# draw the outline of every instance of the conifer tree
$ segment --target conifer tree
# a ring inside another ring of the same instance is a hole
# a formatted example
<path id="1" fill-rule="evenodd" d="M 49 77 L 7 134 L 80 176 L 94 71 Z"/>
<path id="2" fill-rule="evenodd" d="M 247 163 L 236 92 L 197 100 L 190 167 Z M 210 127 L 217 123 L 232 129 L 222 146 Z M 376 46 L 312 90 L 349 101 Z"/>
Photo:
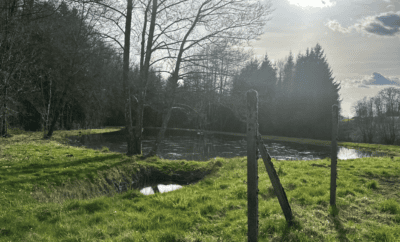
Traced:
<path id="1" fill-rule="evenodd" d="M 295 64 L 293 60 L 292 52 L 291 51 L 283 68 L 282 78 L 280 77 L 282 81 L 278 83 L 278 88 L 277 98 L 276 111 L 275 115 L 279 121 L 276 122 L 276 129 L 280 130 L 278 131 L 280 135 L 290 135 L 291 131 L 291 127 L 292 125 L 291 121 L 293 118 L 293 104 L 294 106 L 293 100 L 295 92 L 294 87 L 294 70 Z"/>
<path id="2" fill-rule="evenodd" d="M 339 104 L 339 97 L 338 92 L 340 88 L 338 84 L 334 83 L 334 78 L 332 77 L 332 73 L 323 53 L 322 47 L 318 44 L 314 48 L 307 52 L 305 56 L 299 55 L 298 59 L 296 63 L 296 68 L 294 82 L 296 93 L 294 100 L 296 111 L 294 112 L 295 118 L 292 123 L 291 127 L 295 127 L 296 133 L 297 136 L 304 137 L 328 139 L 330 138 L 331 117 L 331 106 L 334 104 Z"/>
<path id="3" fill-rule="evenodd" d="M 258 71 L 258 81 L 261 85 L 259 90 L 257 90 L 259 93 L 259 120 L 260 126 L 259 128 L 261 133 L 267 134 L 271 134 L 270 132 L 274 130 L 274 126 L 273 117 L 273 112 L 274 114 L 276 104 L 275 103 L 276 98 L 275 98 L 277 78 L 276 75 L 276 71 L 273 67 L 266 53 Z"/>
<path id="4" fill-rule="evenodd" d="M 260 80 L 262 84 L 266 89 L 262 90 L 259 90 L 259 94 L 267 95 L 268 96 L 266 98 L 270 101 L 275 98 L 275 89 L 277 80 L 276 71 L 273 67 L 267 55 L 268 54 L 266 54 L 262 63 L 258 71 L 259 75 L 259 80 Z"/>

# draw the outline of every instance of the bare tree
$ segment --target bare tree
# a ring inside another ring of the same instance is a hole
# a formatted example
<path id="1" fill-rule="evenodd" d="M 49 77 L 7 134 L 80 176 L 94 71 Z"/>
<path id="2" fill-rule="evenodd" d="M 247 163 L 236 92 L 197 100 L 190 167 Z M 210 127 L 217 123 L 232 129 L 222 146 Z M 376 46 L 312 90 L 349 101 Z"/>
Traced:
<path id="1" fill-rule="evenodd" d="M 226 98 L 230 91 L 232 78 L 244 65 L 251 56 L 249 52 L 241 48 L 231 46 L 227 40 L 219 45 L 213 45 L 207 46 L 196 54 L 193 54 L 185 63 L 183 73 L 181 76 L 183 80 L 183 87 L 177 91 L 179 97 L 174 105 L 182 108 L 182 104 L 185 103 L 185 109 L 186 114 L 198 121 L 196 126 L 200 129 L 213 128 L 221 129 L 230 117 L 222 117 L 222 113 L 217 110 L 230 110 L 234 112 L 236 109 L 232 107 L 232 101 Z"/>
<path id="2" fill-rule="evenodd" d="M 28 17 L 31 15 L 30 10 L 34 1 L 6 0 L 0 1 L 0 115 L 1 119 L 0 126 L 1 127 L 0 134 L 7 137 L 7 128 L 8 124 L 7 117 L 18 112 L 11 108 L 9 104 L 16 104 L 16 97 L 26 88 L 28 81 L 22 78 L 22 74 L 31 57 L 32 51 L 27 51 L 26 44 L 28 38 L 24 26 L 27 22 Z"/>
<path id="3" fill-rule="evenodd" d="M 374 121 L 373 108 L 374 100 L 365 98 L 364 99 L 357 102 L 353 107 L 355 111 L 356 115 L 356 120 L 357 126 L 361 134 L 362 138 L 362 142 L 371 143 L 374 137 L 376 124 Z"/>
<path id="4" fill-rule="evenodd" d="M 261 33 L 265 24 L 269 19 L 265 17 L 272 12 L 270 4 L 263 4 L 258 1 L 222 0 L 205 0 L 201 1 L 182 1 L 182 4 L 176 5 L 176 13 L 179 13 L 178 18 L 181 28 L 177 35 L 173 36 L 165 35 L 162 37 L 171 44 L 167 46 L 168 56 L 171 66 L 170 76 L 168 80 L 166 93 L 165 97 L 166 105 L 161 129 L 158 135 L 154 146 L 149 155 L 155 155 L 160 143 L 163 139 L 171 114 L 175 99 L 178 81 L 181 77 L 181 64 L 185 65 L 185 60 L 190 59 L 191 53 L 191 49 L 200 47 L 207 44 L 229 40 L 233 43 L 238 45 L 246 41 L 257 38 Z"/>
<path id="5" fill-rule="evenodd" d="M 84 6 L 86 5 L 92 9 L 91 14 L 92 19 L 96 19 L 95 28 L 100 31 L 100 36 L 111 41 L 116 44 L 123 53 L 123 71 L 122 78 L 123 94 L 125 102 L 125 122 L 127 145 L 127 155 L 141 154 L 141 130 L 135 134 L 133 125 L 132 102 L 138 103 L 140 98 L 135 97 L 134 98 L 129 80 L 130 59 L 131 51 L 132 13 L 135 8 L 133 0 L 126 0 L 125 5 L 123 1 L 101 0 L 71 0 L 71 3 L 79 4 Z M 145 17 L 143 29 L 143 36 L 145 36 L 147 23 L 147 18 L 151 1 L 149 0 L 146 5 L 144 13 Z M 144 56 L 144 38 L 142 44 L 142 56 Z M 149 51 L 145 61 L 151 58 L 151 52 Z M 153 0 L 153 5 L 157 8 L 157 0 Z M 146 74 L 143 73 L 142 77 L 146 78 Z M 152 38 L 150 37 L 150 42 L 152 42 Z M 136 127 L 136 131 L 138 131 L 138 127 Z M 156 11 L 153 11 L 155 16 Z"/>
<path id="6" fill-rule="evenodd" d="M 132 12 L 133 4 L 132 0 L 127 0 L 127 10 L 126 16 L 124 36 L 124 41 L 125 39 L 123 50 L 124 50 L 123 57 L 123 87 L 124 97 L 126 101 L 125 108 L 125 122 L 127 133 L 127 147 L 128 145 L 127 155 L 134 155 L 134 134 L 133 132 L 131 106 L 132 100 L 131 102 L 130 88 L 128 88 L 128 82 L 129 64 L 130 48 L 131 28 Z"/>
<path id="7" fill-rule="evenodd" d="M 400 102 L 400 89 L 392 87 L 384 89 L 380 91 L 376 99 L 375 104 L 378 114 L 379 119 L 378 129 L 384 143 L 389 144 L 394 144 L 397 137 L 397 133 L 399 129 L 398 118 L 399 116 L 398 109 Z"/>
<path id="8" fill-rule="evenodd" d="M 143 114 L 148 78 L 149 68 L 156 68 L 160 71 L 170 75 L 165 98 L 165 109 L 162 128 L 158 136 L 155 148 L 163 138 L 166 127 L 170 117 L 174 102 L 178 80 L 182 78 L 181 66 L 190 61 L 192 55 L 196 53 L 198 49 L 209 44 L 229 40 L 230 43 L 238 45 L 246 41 L 254 39 L 260 35 L 267 20 L 266 16 L 271 12 L 269 3 L 265 5 L 259 1 L 229 0 L 175 0 L 171 1 L 163 0 L 156 1 L 152 0 L 141 1 L 139 0 L 133 9 L 135 12 L 131 26 L 135 45 L 133 47 L 139 57 L 140 75 L 140 80 L 136 90 L 137 96 L 133 96 L 133 92 L 125 95 L 128 105 L 132 105 L 131 98 L 136 104 L 136 131 L 133 139 L 132 127 L 128 127 L 128 154 L 141 154 L 141 134 L 143 126 Z M 121 1 L 115 1 L 105 0 L 101 1 L 87 0 L 73 0 L 82 3 L 97 6 L 97 15 L 107 20 L 100 24 L 104 36 L 114 41 L 127 52 L 126 43 L 122 46 L 120 38 L 122 32 L 127 39 L 128 34 L 127 27 L 122 28 L 121 23 L 128 22 L 126 8 L 121 5 Z M 127 125 L 131 125 L 131 118 L 127 118 Z M 124 89 L 129 88 L 124 85 Z"/>
<path id="9" fill-rule="evenodd" d="M 372 98 L 360 100 L 354 107 L 356 114 L 355 123 L 362 137 L 362 142 L 367 142 L 371 143 L 373 140 L 381 142 L 385 144 L 393 144 L 397 141 L 399 129 L 399 115 L 398 108 L 400 104 L 400 89 L 391 87 L 381 90 L 378 95 Z"/>

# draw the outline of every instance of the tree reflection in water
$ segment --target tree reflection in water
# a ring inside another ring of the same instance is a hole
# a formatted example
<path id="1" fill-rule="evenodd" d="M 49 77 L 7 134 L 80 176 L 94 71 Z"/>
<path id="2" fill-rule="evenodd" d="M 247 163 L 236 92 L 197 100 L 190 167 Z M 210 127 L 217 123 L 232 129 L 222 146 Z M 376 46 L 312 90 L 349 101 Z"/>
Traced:
<path id="1" fill-rule="evenodd" d="M 203 161 L 216 157 L 221 157 L 230 158 L 240 156 L 246 156 L 246 140 L 241 136 L 204 134 L 199 132 L 188 132 L 184 135 L 168 135 L 161 145 L 158 156 L 165 159 L 179 159 Z M 331 148 L 322 146 L 264 140 L 266 146 L 271 157 L 277 160 L 304 160 L 323 159 L 330 156 Z M 110 151 L 125 153 L 127 148 L 124 135 L 108 133 L 110 134 L 100 134 L 86 135 L 79 137 L 70 137 L 72 146 L 84 146 L 95 149 L 100 149 L 104 146 L 108 147 Z M 383 156 L 386 154 L 378 153 L 374 153 L 358 150 L 338 147 L 338 159 L 352 159 L 373 156 Z M 143 153 L 146 154 L 150 151 L 151 146 L 155 140 L 155 136 L 145 136 L 143 143 Z"/>

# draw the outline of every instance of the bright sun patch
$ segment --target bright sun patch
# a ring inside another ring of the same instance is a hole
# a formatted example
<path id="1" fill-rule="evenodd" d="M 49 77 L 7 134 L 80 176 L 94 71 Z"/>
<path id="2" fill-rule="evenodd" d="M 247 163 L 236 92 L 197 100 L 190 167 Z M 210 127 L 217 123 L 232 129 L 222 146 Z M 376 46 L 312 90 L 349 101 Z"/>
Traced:
<path id="1" fill-rule="evenodd" d="M 314 8 L 318 7 L 320 8 L 327 7 L 331 7 L 335 5 L 337 3 L 331 0 L 289 0 L 289 3 L 295 5 L 299 6 L 303 8 L 310 7 L 314 7 Z"/>

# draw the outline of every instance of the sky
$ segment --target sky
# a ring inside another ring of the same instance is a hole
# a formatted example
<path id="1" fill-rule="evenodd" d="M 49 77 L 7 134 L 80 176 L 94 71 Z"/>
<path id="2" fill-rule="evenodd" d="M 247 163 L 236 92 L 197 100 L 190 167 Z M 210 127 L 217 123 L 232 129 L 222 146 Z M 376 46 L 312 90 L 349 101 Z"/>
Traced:
<path id="1" fill-rule="evenodd" d="M 380 90 L 389 87 L 400 87 L 400 0 L 270 0 L 274 9 L 271 15 L 272 19 L 265 25 L 265 34 L 251 44 L 256 55 L 267 55 L 271 61 L 283 60 L 292 51 L 295 58 L 299 53 L 305 54 L 307 48 L 313 48 L 318 42 L 324 51 L 328 63 L 332 71 L 335 82 L 339 82 L 341 86 L 339 93 L 342 100 L 341 107 L 341 115 L 348 117 L 354 117 L 353 105 L 363 98 L 376 96 Z"/>

